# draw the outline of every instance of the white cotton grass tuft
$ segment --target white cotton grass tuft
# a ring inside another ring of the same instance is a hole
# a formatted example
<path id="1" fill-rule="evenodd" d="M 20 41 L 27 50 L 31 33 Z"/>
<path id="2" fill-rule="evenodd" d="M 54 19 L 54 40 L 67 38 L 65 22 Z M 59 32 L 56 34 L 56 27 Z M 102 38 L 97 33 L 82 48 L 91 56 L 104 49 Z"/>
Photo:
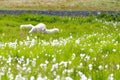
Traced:
<path id="1" fill-rule="evenodd" d="M 4 47 L 6 45 L 2 42 L 0 42 L 0 47 Z"/>
<path id="2" fill-rule="evenodd" d="M 117 71 L 118 70 L 120 69 L 120 65 L 118 64 L 116 64 Z"/>
<path id="3" fill-rule="evenodd" d="M 111 50 L 114 52 L 116 52 L 116 49 Z"/>
<path id="4" fill-rule="evenodd" d="M 15 80 L 25 80 L 25 79 L 21 74 L 17 74 L 19 75 L 16 75 Z"/>
<path id="5" fill-rule="evenodd" d="M 72 78 L 68 76 L 67 78 L 66 76 L 64 80 L 74 80 Z"/>
<path id="6" fill-rule="evenodd" d="M 80 63 L 78 66 L 78 68 L 82 68 L 83 67 L 83 63 Z"/>
<path id="7" fill-rule="evenodd" d="M 103 66 L 101 65 L 98 66 L 99 70 L 103 70 Z"/>
<path id="8" fill-rule="evenodd" d="M 80 75 L 80 80 L 87 80 L 87 78 L 85 74 L 83 74 L 80 70 L 78 73 L 79 77 Z"/>
<path id="9" fill-rule="evenodd" d="M 114 74 L 113 73 L 109 75 L 107 80 L 114 80 Z"/>
<path id="10" fill-rule="evenodd" d="M 42 75 L 40 74 L 38 74 L 37 80 L 48 80 L 47 77 L 47 76 L 42 77 Z"/>
<path id="11" fill-rule="evenodd" d="M 91 70 L 92 70 L 93 65 L 91 64 L 88 65 L 90 71 Z"/>
<path id="12" fill-rule="evenodd" d="M 60 76 L 58 74 L 54 80 L 60 80 Z"/>
<path id="13" fill-rule="evenodd" d="M 31 75 L 30 80 L 35 80 L 35 78 L 36 77 L 32 76 Z"/>

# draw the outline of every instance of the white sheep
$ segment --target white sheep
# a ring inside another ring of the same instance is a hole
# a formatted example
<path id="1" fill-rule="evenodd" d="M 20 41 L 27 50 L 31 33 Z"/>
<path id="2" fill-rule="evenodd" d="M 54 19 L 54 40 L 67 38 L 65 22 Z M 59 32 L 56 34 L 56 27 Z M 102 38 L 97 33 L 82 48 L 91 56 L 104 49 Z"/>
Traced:
<path id="1" fill-rule="evenodd" d="M 36 26 L 32 27 L 32 28 L 29 32 L 29 33 L 33 33 L 38 32 L 44 33 L 46 29 L 46 25 L 42 23 L 37 24 Z"/>
<path id="2" fill-rule="evenodd" d="M 32 28 L 29 32 L 30 33 L 36 33 L 37 32 L 51 34 L 49 33 L 59 32 L 59 29 L 58 28 L 48 29 L 47 29 L 45 24 L 44 23 L 40 23 L 38 24 Z"/>
<path id="3" fill-rule="evenodd" d="M 20 25 L 20 29 L 24 29 L 27 28 L 32 29 L 34 26 L 31 24 L 27 24 L 23 25 Z"/>

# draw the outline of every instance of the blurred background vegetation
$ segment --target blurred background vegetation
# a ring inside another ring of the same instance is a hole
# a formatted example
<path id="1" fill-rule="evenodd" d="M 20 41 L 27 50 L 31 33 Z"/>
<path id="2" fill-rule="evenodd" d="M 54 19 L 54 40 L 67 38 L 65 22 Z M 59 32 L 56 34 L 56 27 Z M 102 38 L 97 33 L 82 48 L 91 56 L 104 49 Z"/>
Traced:
<path id="1" fill-rule="evenodd" d="M 28 10 L 110 10 L 119 11 L 120 9 L 120 0 L 0 0 L 0 10 L 23 10 L 21 9 Z"/>

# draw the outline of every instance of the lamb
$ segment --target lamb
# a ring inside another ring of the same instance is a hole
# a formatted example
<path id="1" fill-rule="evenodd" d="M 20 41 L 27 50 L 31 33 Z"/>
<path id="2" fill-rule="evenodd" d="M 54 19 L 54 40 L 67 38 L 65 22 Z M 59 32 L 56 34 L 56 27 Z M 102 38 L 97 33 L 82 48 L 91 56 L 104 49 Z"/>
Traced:
<path id="1" fill-rule="evenodd" d="M 31 25 L 33 24 L 20 25 L 20 29 L 28 28 L 32 30 L 29 31 L 29 33 L 42 33 L 51 34 L 49 33 L 59 32 L 59 29 L 58 28 L 48 29 L 47 29 L 45 24 L 44 23 L 40 23 L 35 26 Z"/>
<path id="2" fill-rule="evenodd" d="M 38 32 L 42 33 L 51 34 L 49 33 L 59 32 L 59 29 L 58 28 L 48 29 L 47 29 L 45 24 L 44 23 L 40 23 L 38 24 L 32 28 L 29 32 L 30 33 L 34 33 Z"/>
<path id="3" fill-rule="evenodd" d="M 46 25 L 42 23 L 40 23 L 38 24 L 32 28 L 29 32 L 29 33 L 33 33 L 38 32 L 45 33 L 46 27 Z"/>
<path id="4" fill-rule="evenodd" d="M 32 24 L 26 24 L 24 25 L 20 25 L 20 29 L 28 28 L 31 29 L 34 27 Z"/>

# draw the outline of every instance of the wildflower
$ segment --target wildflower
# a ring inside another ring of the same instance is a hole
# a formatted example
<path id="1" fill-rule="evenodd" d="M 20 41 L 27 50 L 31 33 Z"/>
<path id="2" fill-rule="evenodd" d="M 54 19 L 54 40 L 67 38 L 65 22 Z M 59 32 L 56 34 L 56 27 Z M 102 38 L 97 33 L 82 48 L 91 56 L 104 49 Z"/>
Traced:
<path id="1" fill-rule="evenodd" d="M 53 75 L 56 76 L 57 75 L 56 72 L 57 71 L 53 71 Z"/>
<path id="2" fill-rule="evenodd" d="M 18 63 L 16 66 L 17 70 L 22 70 L 22 68 Z"/>
<path id="3" fill-rule="evenodd" d="M 43 77 L 41 75 L 40 73 L 37 78 L 37 80 L 47 80 L 47 77 L 45 77 L 47 76 Z"/>
<path id="4" fill-rule="evenodd" d="M 82 59 L 85 55 L 86 54 L 80 54 L 80 56 Z"/>
<path id="5" fill-rule="evenodd" d="M 21 74 L 17 74 L 19 75 L 16 75 L 15 80 L 25 80 L 24 76 L 23 78 Z"/>
<path id="6" fill-rule="evenodd" d="M 36 41 L 35 39 L 32 39 L 30 46 L 31 47 L 35 45 Z"/>
<path id="7" fill-rule="evenodd" d="M 47 60 L 46 59 L 45 64 L 48 64 L 50 62 Z"/>
<path id="8" fill-rule="evenodd" d="M 100 65 L 98 66 L 99 70 L 102 70 L 104 68 L 102 67 L 104 66 Z"/>
<path id="9" fill-rule="evenodd" d="M 9 41 L 8 46 L 15 49 L 17 46 L 17 42 L 10 42 Z"/>
<path id="10" fill-rule="evenodd" d="M 6 45 L 4 43 L 0 42 L 0 47 L 4 47 Z"/>
<path id="11" fill-rule="evenodd" d="M 120 65 L 119 64 L 116 65 L 117 69 L 118 71 L 120 67 Z"/>
<path id="12" fill-rule="evenodd" d="M 7 61 L 7 63 L 11 63 L 12 59 L 10 55 Z"/>
<path id="13" fill-rule="evenodd" d="M 71 34 L 70 37 L 71 40 L 73 38 Z"/>
<path id="14" fill-rule="evenodd" d="M 26 72 L 31 72 L 31 68 L 29 66 L 26 70 Z"/>
<path id="15" fill-rule="evenodd" d="M 54 64 L 53 63 L 51 71 L 53 71 L 53 70 L 58 68 L 58 63 Z"/>
<path id="16" fill-rule="evenodd" d="M 77 44 L 81 43 L 80 42 L 80 39 L 78 39 L 74 42 Z"/>
<path id="17" fill-rule="evenodd" d="M 73 62 L 69 61 L 68 60 L 68 64 L 71 64 Z"/>
<path id="18" fill-rule="evenodd" d="M 35 68 L 36 62 L 36 58 L 33 58 L 32 63 L 32 64 Z"/>
<path id="19" fill-rule="evenodd" d="M 9 79 L 12 80 L 14 79 L 14 75 L 12 74 L 8 74 Z"/>
<path id="20" fill-rule="evenodd" d="M 115 75 L 111 74 L 108 76 L 108 80 L 114 80 L 114 76 Z"/>
<path id="21" fill-rule="evenodd" d="M 30 80 L 35 80 L 35 78 L 36 77 L 32 76 L 31 75 Z"/>
<path id="22" fill-rule="evenodd" d="M 30 39 L 30 37 L 28 35 L 27 38 L 28 42 Z"/>
<path id="23" fill-rule="evenodd" d="M 43 46 L 45 46 L 49 45 L 49 42 L 47 42 L 43 40 L 41 41 Z"/>
<path id="24" fill-rule="evenodd" d="M 92 80 L 91 76 L 90 78 L 89 76 L 88 80 Z"/>
<path id="25" fill-rule="evenodd" d="M 26 60 L 26 65 L 28 65 L 30 61 L 28 57 Z"/>
<path id="26" fill-rule="evenodd" d="M 76 56 L 75 53 L 73 53 L 72 58 L 72 60 L 74 60 Z"/>
<path id="27" fill-rule="evenodd" d="M 114 52 L 116 52 L 116 49 L 111 50 Z"/>
<path id="28" fill-rule="evenodd" d="M 91 69 L 92 71 L 92 64 L 89 64 L 88 66 L 90 71 Z"/>
<path id="29" fill-rule="evenodd" d="M 78 68 L 82 68 L 83 67 L 83 63 L 80 63 L 78 67 Z"/>
<path id="30" fill-rule="evenodd" d="M 69 75 L 71 72 L 72 74 L 74 70 L 72 69 L 65 69 L 65 71 L 64 69 L 62 73 L 64 74 L 67 73 Z"/>
<path id="31" fill-rule="evenodd" d="M 91 48 L 88 50 L 91 52 L 93 52 L 93 49 Z"/>
<path id="32" fill-rule="evenodd" d="M 87 76 L 86 78 L 85 74 L 83 74 L 83 73 L 79 71 L 78 74 L 81 78 L 79 79 L 82 80 L 87 80 Z"/>
<path id="33" fill-rule="evenodd" d="M 55 57 L 51 60 L 54 62 L 56 62 L 56 58 Z"/>
<path id="34" fill-rule="evenodd" d="M 106 63 L 105 68 L 108 69 L 108 65 Z"/>
<path id="35" fill-rule="evenodd" d="M 66 77 L 65 80 L 74 80 L 70 77 Z"/>
<path id="36" fill-rule="evenodd" d="M 75 70 L 72 69 L 70 69 L 67 71 L 69 75 L 71 73 Z"/>
<path id="37" fill-rule="evenodd" d="M 96 61 L 96 57 L 94 57 L 93 60 Z"/>
<path id="38" fill-rule="evenodd" d="M 40 66 L 42 68 L 46 70 L 47 66 L 47 64 L 45 64 L 41 63 Z"/>
<path id="39" fill-rule="evenodd" d="M 2 75 L 3 76 L 6 74 L 3 72 L 4 71 L 0 72 L 0 79 Z"/>
<path id="40" fill-rule="evenodd" d="M 0 55 L 0 58 L 1 60 L 3 56 Z"/>
<path id="41" fill-rule="evenodd" d="M 54 80 L 60 80 L 60 76 L 58 74 Z"/>
<path id="42" fill-rule="evenodd" d="M 53 40 L 51 43 L 52 46 L 55 46 L 60 44 L 58 40 L 56 39 L 57 40 Z"/>
<path id="43" fill-rule="evenodd" d="M 66 68 L 68 63 L 63 61 L 62 61 L 58 64 L 60 65 L 64 65 Z"/>
<path id="44" fill-rule="evenodd" d="M 40 76 L 36 79 L 39 80 L 45 80 Z"/>
<path id="45" fill-rule="evenodd" d="M 90 56 L 86 55 L 84 59 L 86 61 L 88 61 L 90 58 Z"/>

